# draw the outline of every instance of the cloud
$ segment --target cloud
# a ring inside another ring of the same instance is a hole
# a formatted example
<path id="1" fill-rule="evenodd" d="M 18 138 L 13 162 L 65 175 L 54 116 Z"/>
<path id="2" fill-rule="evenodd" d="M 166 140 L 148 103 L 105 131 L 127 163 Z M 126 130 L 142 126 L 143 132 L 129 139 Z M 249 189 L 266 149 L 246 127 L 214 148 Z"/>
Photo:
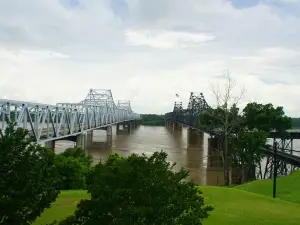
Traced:
<path id="1" fill-rule="evenodd" d="M 129 43 L 133 45 L 146 45 L 155 48 L 163 49 L 178 48 L 182 48 L 187 46 L 205 42 L 214 40 L 215 38 L 213 35 L 201 33 L 196 33 L 181 32 L 161 30 L 153 31 L 149 31 L 137 30 L 139 31 L 132 30 L 128 30 L 124 33 L 127 37 Z"/>
<path id="2" fill-rule="evenodd" d="M 246 6 L 236 7 L 232 2 L 223 0 L 167 0 L 163 1 L 155 0 L 150 1 L 128 0 L 61 0 L 45 1 L 33 0 L 23 1 L 0 1 L 0 97 L 53 104 L 57 102 L 78 101 L 82 100 L 90 88 L 101 89 L 111 89 L 115 100 L 130 100 L 134 110 L 141 113 L 164 113 L 172 110 L 177 92 L 186 108 L 190 92 L 203 92 L 209 104 L 214 106 L 215 100 L 210 89 L 209 82 L 215 82 L 218 77 L 228 70 L 239 86 L 245 85 L 247 92 L 242 104 L 254 100 L 266 103 L 271 102 L 276 105 L 283 105 L 288 115 L 299 116 L 300 108 L 296 103 L 300 82 L 299 74 L 300 70 L 300 19 L 299 2 L 275 1 L 260 1 Z"/>

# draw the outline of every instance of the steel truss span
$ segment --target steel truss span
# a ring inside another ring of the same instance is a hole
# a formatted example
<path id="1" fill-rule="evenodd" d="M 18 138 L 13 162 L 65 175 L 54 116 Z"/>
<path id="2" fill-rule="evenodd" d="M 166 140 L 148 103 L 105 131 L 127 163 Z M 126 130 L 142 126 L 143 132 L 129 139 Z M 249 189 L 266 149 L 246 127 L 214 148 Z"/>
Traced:
<path id="1" fill-rule="evenodd" d="M 183 109 L 182 104 L 182 102 L 175 102 L 174 105 L 173 112 L 167 113 L 166 116 L 167 119 L 176 121 L 177 122 L 188 125 L 194 128 L 197 128 L 198 122 L 198 116 L 205 111 L 211 107 L 207 104 L 207 103 L 202 93 L 191 92 L 187 109 Z"/>
<path id="2" fill-rule="evenodd" d="M 126 121 L 137 120 L 141 119 L 140 115 L 133 112 L 131 108 L 130 101 L 119 101 L 115 104 L 111 91 L 112 90 L 104 90 L 90 89 L 85 99 L 77 103 L 58 103 L 55 105 L 49 105 L 30 102 L 26 102 L 3 99 L 0 99 L 0 132 L 4 131 L 7 125 L 7 120 L 16 122 L 16 128 L 20 127 L 28 130 L 35 138 L 36 142 L 60 139 L 79 134 L 85 131 L 91 130 Z"/>

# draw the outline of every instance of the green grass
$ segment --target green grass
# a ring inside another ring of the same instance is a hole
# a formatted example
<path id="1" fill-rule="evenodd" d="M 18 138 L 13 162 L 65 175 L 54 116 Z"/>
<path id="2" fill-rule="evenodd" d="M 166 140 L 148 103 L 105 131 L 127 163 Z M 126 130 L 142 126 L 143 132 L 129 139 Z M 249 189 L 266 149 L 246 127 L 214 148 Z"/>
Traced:
<path id="1" fill-rule="evenodd" d="M 299 204 L 300 204 L 300 171 L 294 171 L 293 173 L 288 176 L 278 178 L 277 181 L 277 197 L 281 199 Z M 272 197 L 273 189 L 273 180 L 269 179 L 270 180 L 260 180 L 251 182 L 238 186 L 234 187 L 234 188 L 251 192 L 267 196 Z"/>
<path id="2" fill-rule="evenodd" d="M 232 188 L 216 187 L 201 187 L 201 189 L 205 198 L 205 203 L 212 205 L 215 209 L 211 214 L 209 218 L 204 221 L 204 225 L 260 225 L 296 225 L 300 224 L 300 206 L 296 204 L 277 199 L 273 199 L 269 197 Z"/>
<path id="3" fill-rule="evenodd" d="M 296 204 L 278 199 L 273 199 L 269 197 L 232 188 L 216 187 L 201 187 L 205 200 L 205 204 L 211 204 L 215 209 L 211 214 L 209 218 L 204 221 L 204 225 L 216 225 L 220 224 L 225 225 L 284 225 L 288 224 L 291 225 L 296 224 L 298 225 L 300 220 L 300 206 Z M 61 220 L 74 212 L 77 203 L 83 198 L 88 198 L 86 191 L 63 191 L 51 208 L 46 210 L 42 216 L 33 225 L 47 224 L 55 220 Z"/>
<path id="4" fill-rule="evenodd" d="M 37 219 L 33 225 L 44 225 L 48 223 L 50 223 L 55 220 L 59 221 L 74 213 L 75 210 L 77 205 L 80 201 L 81 199 L 85 199 L 89 197 L 89 196 L 86 191 L 80 190 L 73 190 L 69 191 L 62 191 L 58 198 L 57 199 L 52 205 L 52 207 L 46 210 L 45 211 L 40 218 Z"/>

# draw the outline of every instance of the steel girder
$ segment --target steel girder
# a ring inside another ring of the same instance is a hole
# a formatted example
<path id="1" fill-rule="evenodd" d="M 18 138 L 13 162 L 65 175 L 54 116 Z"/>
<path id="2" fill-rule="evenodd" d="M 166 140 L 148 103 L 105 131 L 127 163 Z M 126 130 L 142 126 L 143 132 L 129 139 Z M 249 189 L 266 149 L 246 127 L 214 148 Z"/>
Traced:
<path id="1" fill-rule="evenodd" d="M 266 163 L 264 166 L 260 164 L 257 169 L 257 177 L 261 178 L 262 179 L 269 179 L 273 178 L 274 172 L 274 164 L 275 164 L 274 160 L 274 156 L 270 155 L 266 157 Z M 285 160 L 277 158 L 276 162 L 277 176 L 285 176 L 289 174 L 293 171 L 299 168 L 286 162 Z M 294 153 L 293 146 L 293 139 L 285 138 L 287 139 L 273 139 L 273 142 L 277 142 L 278 149 L 276 150 L 279 152 L 283 152 L 288 153 L 291 155 L 295 154 Z"/>
<path id="2" fill-rule="evenodd" d="M 86 131 L 125 121 L 136 120 L 141 119 L 140 115 L 133 112 L 128 100 L 126 107 L 121 104 L 115 104 L 110 90 L 99 90 L 91 89 L 84 100 L 78 103 L 58 103 L 55 105 L 50 105 L 28 102 L 0 99 L 0 132 L 4 131 L 7 125 L 6 120 L 13 121 L 16 123 L 16 128 L 20 127 L 28 130 L 34 137 L 36 142 L 50 140 L 61 139 L 68 136 L 72 136 Z"/>
<path id="3" fill-rule="evenodd" d="M 199 93 L 191 92 L 187 109 L 183 109 L 182 104 L 182 102 L 175 102 L 173 110 L 173 112 L 168 113 L 165 115 L 167 119 L 171 119 L 178 122 L 188 125 L 194 128 L 198 128 L 198 116 L 205 111 L 211 107 L 207 104 L 207 103 L 202 93 Z"/>

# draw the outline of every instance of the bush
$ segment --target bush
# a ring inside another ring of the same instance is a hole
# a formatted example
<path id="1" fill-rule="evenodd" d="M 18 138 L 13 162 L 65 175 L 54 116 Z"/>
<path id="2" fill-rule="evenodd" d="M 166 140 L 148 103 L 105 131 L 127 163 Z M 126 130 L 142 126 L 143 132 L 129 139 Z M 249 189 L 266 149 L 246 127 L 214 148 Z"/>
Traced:
<path id="1" fill-rule="evenodd" d="M 192 225 L 202 224 L 201 220 L 208 217 L 208 213 L 213 208 L 209 206 L 204 206 L 204 201 L 200 191 L 194 183 L 190 182 L 181 182 L 188 177 L 188 172 L 182 169 L 180 172 L 171 172 L 172 166 L 166 162 L 167 154 L 163 152 L 156 152 L 151 157 L 132 155 L 127 158 L 120 157 L 115 154 L 110 156 L 108 160 L 103 164 L 99 163 L 88 173 L 87 182 L 88 191 L 91 195 L 91 199 L 87 200 L 82 200 L 78 205 L 75 215 L 71 216 L 60 222 L 60 225 L 74 225 L 113 224 L 117 225 L 132 224 L 194 224 Z"/>
<path id="2" fill-rule="evenodd" d="M 59 187 L 61 190 L 74 189 L 86 189 L 86 176 L 91 167 L 92 159 L 90 155 L 86 157 L 83 149 L 79 148 L 69 148 L 59 155 L 57 155 L 55 160 L 55 164 L 59 172 Z"/>
<path id="3" fill-rule="evenodd" d="M 55 154 L 48 149 L 34 143 L 32 138 L 26 138 L 29 132 L 22 129 L 14 130 L 14 124 L 10 123 L 5 132 L 0 134 L 0 220 L 0 224 L 14 224 L 23 225 L 30 224 L 55 200 L 59 193 L 57 189 L 58 179 L 58 174 L 54 164 Z"/>

